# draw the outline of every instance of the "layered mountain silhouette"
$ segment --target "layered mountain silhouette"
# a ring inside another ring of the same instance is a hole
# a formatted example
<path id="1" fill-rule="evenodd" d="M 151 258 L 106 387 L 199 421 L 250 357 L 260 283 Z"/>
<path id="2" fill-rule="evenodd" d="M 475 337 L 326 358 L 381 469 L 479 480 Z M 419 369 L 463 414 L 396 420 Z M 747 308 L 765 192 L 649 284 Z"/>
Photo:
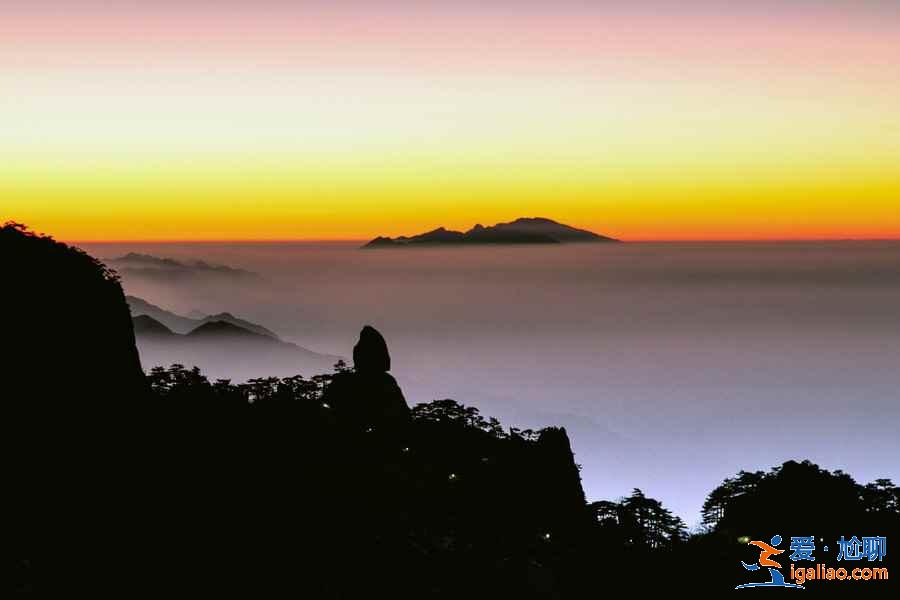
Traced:
<path id="1" fill-rule="evenodd" d="M 187 333 L 206 323 L 213 322 L 226 322 L 246 330 L 275 339 L 279 339 L 278 335 L 261 325 L 239 318 L 228 312 L 224 312 L 212 315 L 205 315 L 196 311 L 192 311 L 191 316 L 184 316 L 162 308 L 136 296 L 127 295 L 126 297 L 132 316 L 148 315 L 176 333 Z"/>
<path id="2" fill-rule="evenodd" d="M 175 363 L 199 367 L 212 377 L 240 380 L 266 376 L 288 376 L 298 372 L 309 373 L 327 372 L 341 358 L 315 352 L 297 345 L 280 340 L 273 334 L 269 335 L 250 330 L 234 322 L 210 317 L 196 323 L 195 327 L 186 333 L 178 333 L 164 323 L 148 314 L 141 314 L 133 317 L 134 331 L 138 349 L 145 369 L 155 366 Z"/>
<path id="3" fill-rule="evenodd" d="M 444 245 L 493 244 L 552 244 L 585 242 L 589 243 L 608 242 L 619 242 L 619 240 L 562 224 L 547 218 L 533 217 L 531 218 L 520 218 L 508 223 L 501 223 L 486 227 L 478 223 L 469 230 L 464 232 L 451 230 L 441 227 L 431 231 L 413 236 L 387 237 L 378 237 L 365 244 L 362 248 L 407 247 Z"/>
<path id="4" fill-rule="evenodd" d="M 177 335 L 165 325 L 151 317 L 147 315 L 140 315 L 132 318 L 135 336 L 164 336 Z"/>
<path id="5" fill-rule="evenodd" d="M 103 259 L 106 265 L 113 268 L 124 277 L 137 277 L 157 281 L 210 280 L 249 280 L 258 279 L 259 275 L 253 272 L 224 265 L 213 264 L 200 260 L 180 260 L 133 252 L 119 257 Z"/>

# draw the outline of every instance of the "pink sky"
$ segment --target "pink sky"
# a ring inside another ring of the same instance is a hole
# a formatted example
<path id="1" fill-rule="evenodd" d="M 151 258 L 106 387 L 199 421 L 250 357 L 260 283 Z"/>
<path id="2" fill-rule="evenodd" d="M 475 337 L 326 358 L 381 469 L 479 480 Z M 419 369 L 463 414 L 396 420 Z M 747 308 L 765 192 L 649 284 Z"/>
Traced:
<path id="1" fill-rule="evenodd" d="M 761 68 L 837 68 L 863 65 L 890 68 L 900 56 L 896 37 L 900 32 L 900 11 L 865 9 L 848 11 L 840 6 L 812 7 L 765 11 L 758 9 L 727 9 L 720 3 L 644 3 L 630 10 L 603 2 L 589 8 L 547 3 L 517 4 L 515 10 L 454 3 L 455 9 L 423 8 L 400 3 L 362 3 L 336 11 L 314 3 L 225 3 L 185 2 L 124 9 L 101 9 L 97 4 L 74 1 L 60 9 L 40 2 L 5 10 L 0 25 L 0 63 L 35 68 L 66 65 L 105 64 L 134 61 L 214 64 L 263 60 L 267 63 L 436 68 L 488 69 L 492 67 L 534 69 L 584 65 L 596 61 L 628 60 L 650 69 L 678 68 L 683 62 L 711 66 L 755 65 Z M 692 5 L 691 11 L 673 6 Z"/>

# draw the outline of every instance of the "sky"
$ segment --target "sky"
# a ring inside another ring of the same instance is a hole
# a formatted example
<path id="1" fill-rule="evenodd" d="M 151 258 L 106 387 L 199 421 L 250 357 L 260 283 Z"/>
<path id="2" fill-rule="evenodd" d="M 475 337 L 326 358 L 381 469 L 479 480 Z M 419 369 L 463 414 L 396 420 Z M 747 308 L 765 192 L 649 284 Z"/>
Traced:
<path id="1" fill-rule="evenodd" d="M 684 1 L 355 2 L 207 1 L 0 1 L 0 220 L 14 219 L 65 240 L 355 239 L 420 232 L 441 225 L 457 228 L 538 214 L 628 240 L 847 238 L 900 238 L 900 2 L 892 0 Z"/>

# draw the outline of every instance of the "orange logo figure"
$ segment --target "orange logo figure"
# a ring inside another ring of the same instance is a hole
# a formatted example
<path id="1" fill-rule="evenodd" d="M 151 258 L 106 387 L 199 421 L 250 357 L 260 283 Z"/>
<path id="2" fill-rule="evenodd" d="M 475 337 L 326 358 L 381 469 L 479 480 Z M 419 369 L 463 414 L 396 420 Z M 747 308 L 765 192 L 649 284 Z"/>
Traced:
<path id="1" fill-rule="evenodd" d="M 750 541 L 748 545 L 754 545 L 761 549 L 760 557 L 758 562 L 759 566 L 781 568 L 781 564 L 771 559 L 768 557 L 782 553 L 786 550 L 776 548 L 762 541 Z"/>
<path id="2" fill-rule="evenodd" d="M 761 541 L 750 541 L 747 545 L 753 545 L 760 549 L 760 556 L 757 564 L 748 564 L 741 561 L 742 566 L 748 571 L 758 571 L 763 567 L 767 567 L 770 575 L 770 580 L 766 582 L 755 582 L 738 585 L 735 589 L 759 587 L 778 587 L 797 588 L 804 589 L 802 585 L 786 583 L 782 574 L 779 570 L 781 565 L 769 557 L 784 553 L 784 550 L 776 548 L 782 541 L 781 536 L 776 534 L 771 540 L 771 545 Z"/>

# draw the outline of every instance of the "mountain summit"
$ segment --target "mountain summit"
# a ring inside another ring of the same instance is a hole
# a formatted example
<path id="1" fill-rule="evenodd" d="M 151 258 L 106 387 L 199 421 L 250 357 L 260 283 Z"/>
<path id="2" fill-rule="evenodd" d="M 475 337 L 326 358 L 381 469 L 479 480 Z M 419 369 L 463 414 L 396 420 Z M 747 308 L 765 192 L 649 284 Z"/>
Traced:
<path id="1" fill-rule="evenodd" d="M 478 224 L 465 232 L 451 230 L 441 227 L 428 232 L 412 236 L 402 236 L 394 238 L 378 237 L 365 244 L 362 248 L 372 248 L 447 245 L 482 244 L 552 244 L 582 242 L 618 242 L 619 240 L 562 224 L 547 218 L 533 217 L 517 219 L 507 223 L 499 223 L 488 227 Z"/>

